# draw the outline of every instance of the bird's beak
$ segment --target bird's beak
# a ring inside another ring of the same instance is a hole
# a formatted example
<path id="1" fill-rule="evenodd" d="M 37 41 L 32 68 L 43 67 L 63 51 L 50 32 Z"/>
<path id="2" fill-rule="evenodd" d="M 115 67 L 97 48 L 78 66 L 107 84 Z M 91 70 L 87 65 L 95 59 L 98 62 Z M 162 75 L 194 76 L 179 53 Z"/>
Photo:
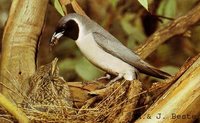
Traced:
<path id="1" fill-rule="evenodd" d="M 55 32 L 52 37 L 50 42 L 50 46 L 55 46 L 60 38 L 64 35 L 64 31 L 57 33 Z"/>

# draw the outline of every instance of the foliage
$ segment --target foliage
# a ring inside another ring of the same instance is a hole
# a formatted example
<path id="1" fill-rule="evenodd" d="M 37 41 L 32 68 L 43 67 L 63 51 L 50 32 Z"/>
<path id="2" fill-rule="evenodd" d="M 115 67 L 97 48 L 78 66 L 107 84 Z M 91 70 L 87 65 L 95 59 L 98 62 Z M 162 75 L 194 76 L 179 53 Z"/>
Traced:
<path id="1" fill-rule="evenodd" d="M 139 1 L 141 5 L 148 11 L 148 0 L 138 0 L 138 3 Z"/>

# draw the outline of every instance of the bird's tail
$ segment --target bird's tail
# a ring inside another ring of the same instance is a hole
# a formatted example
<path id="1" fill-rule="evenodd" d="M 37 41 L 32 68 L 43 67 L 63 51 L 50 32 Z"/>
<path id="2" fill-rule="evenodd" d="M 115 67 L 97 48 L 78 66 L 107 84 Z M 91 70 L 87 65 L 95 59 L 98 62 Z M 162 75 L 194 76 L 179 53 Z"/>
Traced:
<path id="1" fill-rule="evenodd" d="M 136 66 L 135 67 L 142 73 L 147 74 L 154 77 L 162 79 L 166 79 L 171 77 L 171 75 L 154 67 L 143 61 L 139 61 L 143 63 Z"/>

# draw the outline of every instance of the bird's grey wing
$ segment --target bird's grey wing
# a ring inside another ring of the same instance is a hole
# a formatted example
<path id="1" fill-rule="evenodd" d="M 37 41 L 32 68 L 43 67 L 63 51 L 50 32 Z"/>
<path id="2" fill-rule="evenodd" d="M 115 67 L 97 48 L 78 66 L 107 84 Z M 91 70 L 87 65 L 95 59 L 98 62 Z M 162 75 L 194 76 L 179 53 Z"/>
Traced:
<path id="1" fill-rule="evenodd" d="M 115 56 L 129 64 L 136 68 L 141 72 L 155 77 L 162 78 L 169 78 L 170 75 L 169 74 L 162 71 L 150 65 L 144 61 L 135 53 L 131 51 L 131 50 L 124 46 L 124 45 L 111 35 L 103 35 L 98 32 L 93 32 L 93 35 L 94 39 L 100 47 L 110 54 L 111 54 Z"/>

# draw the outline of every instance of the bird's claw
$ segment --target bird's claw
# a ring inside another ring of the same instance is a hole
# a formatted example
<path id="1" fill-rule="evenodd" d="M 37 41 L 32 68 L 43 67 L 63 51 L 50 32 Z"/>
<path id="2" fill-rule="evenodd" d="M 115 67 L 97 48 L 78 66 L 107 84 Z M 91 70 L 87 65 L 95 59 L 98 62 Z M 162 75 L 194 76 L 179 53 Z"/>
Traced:
<path id="1" fill-rule="evenodd" d="M 107 80 L 111 79 L 111 75 L 107 74 L 106 75 L 99 78 L 96 80 L 99 81 L 105 79 L 109 79 Z"/>
<path id="2" fill-rule="evenodd" d="M 118 76 L 111 80 L 110 81 L 107 85 L 106 83 L 106 87 L 110 86 L 115 82 L 122 78 L 124 75 L 125 74 L 119 74 Z"/>

